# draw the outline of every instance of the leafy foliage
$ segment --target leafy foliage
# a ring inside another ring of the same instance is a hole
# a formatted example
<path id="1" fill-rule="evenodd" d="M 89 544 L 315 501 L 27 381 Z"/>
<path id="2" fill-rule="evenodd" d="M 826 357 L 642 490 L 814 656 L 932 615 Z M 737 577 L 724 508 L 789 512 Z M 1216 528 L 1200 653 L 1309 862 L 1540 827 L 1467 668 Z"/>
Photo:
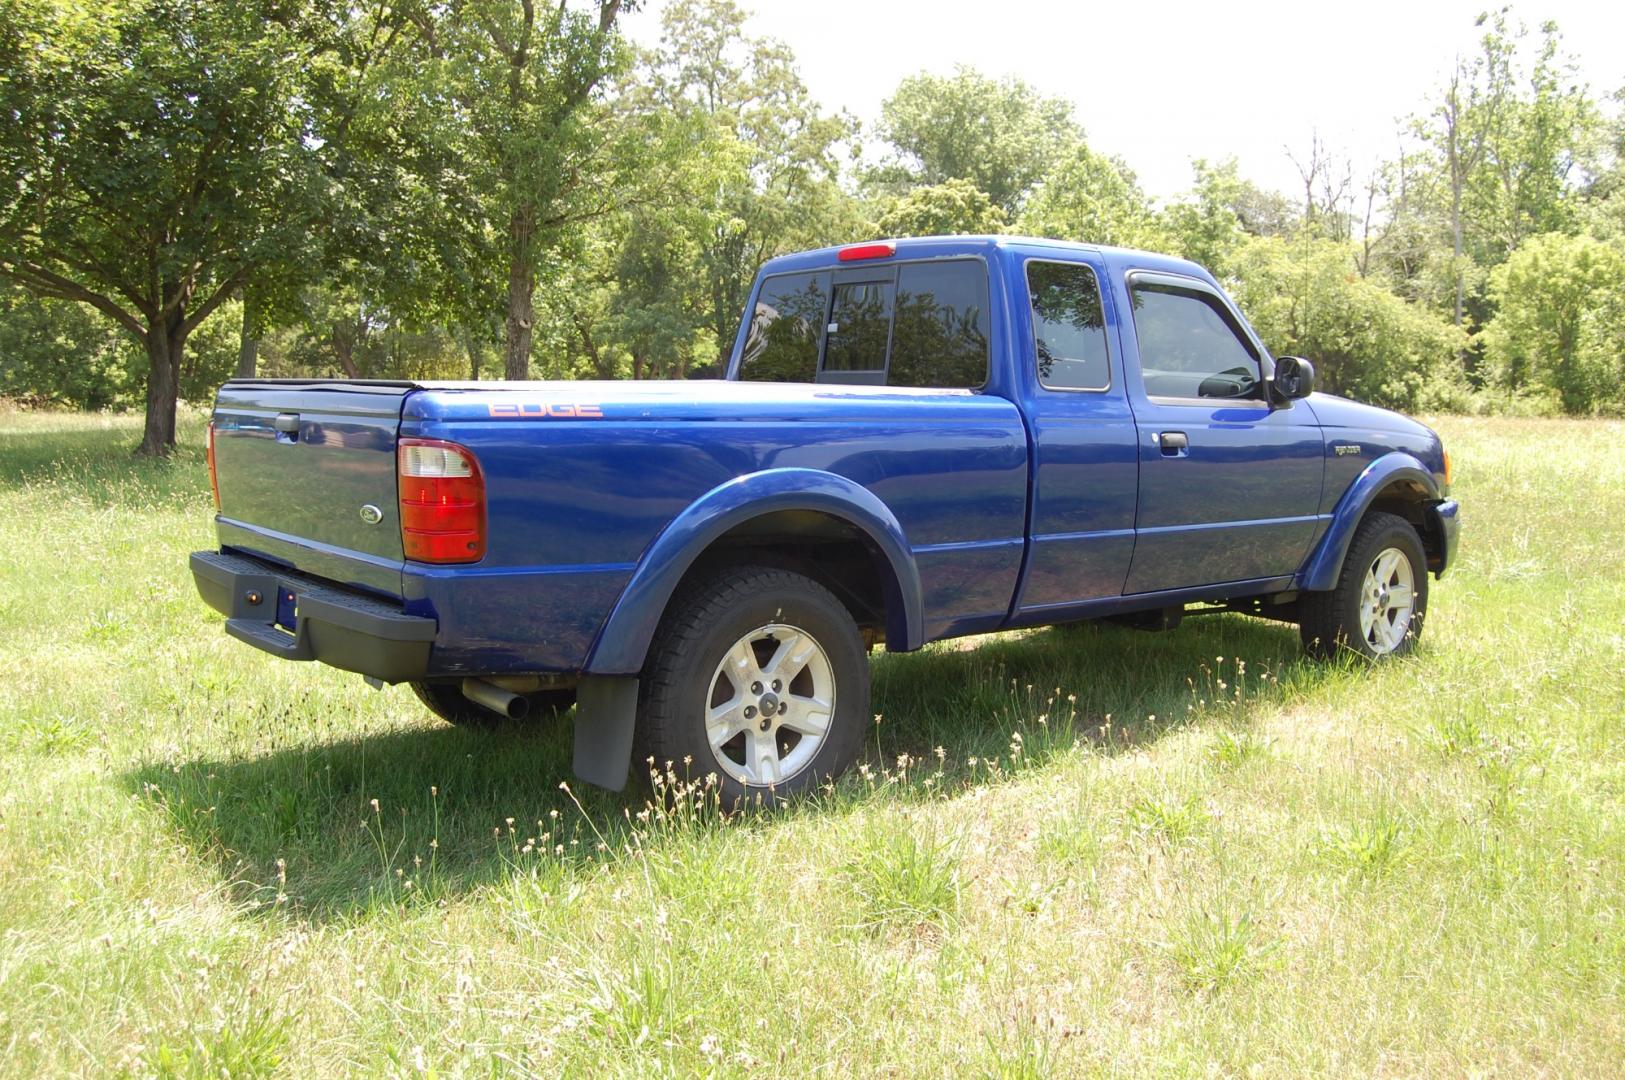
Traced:
<path id="1" fill-rule="evenodd" d="M 1307 232 L 1295 237 L 1252 237 L 1241 243 L 1232 256 L 1236 300 L 1274 353 L 1309 356 L 1316 364 L 1317 386 L 1328 391 L 1408 409 L 1436 407 L 1453 382 L 1452 358 L 1466 346 L 1466 336 L 1439 314 L 1401 299 L 1375 280 L 1357 275 L 1351 246 L 1315 237 Z"/>
<path id="2" fill-rule="evenodd" d="M 1019 223 L 1021 233 L 1124 247 L 1164 250 L 1171 247 L 1171 237 L 1140 188 L 1132 172 L 1122 162 L 1099 155 L 1079 141 L 1060 160 L 1025 207 Z"/>
<path id="3" fill-rule="evenodd" d="M 951 178 L 940 184 L 915 187 L 906 196 L 890 201 L 875 223 L 874 233 L 886 236 L 910 236 L 995 234 L 1004 231 L 1008 219 L 1006 213 L 970 181 L 962 178 Z"/>
<path id="4" fill-rule="evenodd" d="M 1496 384 L 1509 391 L 1532 385 L 1555 394 L 1566 412 L 1608 411 L 1625 413 L 1625 250 L 1589 237 L 1549 233 L 1531 238 L 1492 273 L 1489 287 L 1497 312 L 1481 335 Z"/>
<path id="5" fill-rule="evenodd" d="M 896 151 L 890 161 L 870 178 L 881 187 L 936 185 L 952 179 L 966 179 L 1008 215 L 1016 213 L 1032 190 L 1083 134 L 1074 119 L 1071 105 L 1061 99 L 1044 97 L 1019 79 L 992 80 L 964 66 L 948 77 L 923 73 L 904 79 L 892 97 L 883 102 L 878 135 Z"/>

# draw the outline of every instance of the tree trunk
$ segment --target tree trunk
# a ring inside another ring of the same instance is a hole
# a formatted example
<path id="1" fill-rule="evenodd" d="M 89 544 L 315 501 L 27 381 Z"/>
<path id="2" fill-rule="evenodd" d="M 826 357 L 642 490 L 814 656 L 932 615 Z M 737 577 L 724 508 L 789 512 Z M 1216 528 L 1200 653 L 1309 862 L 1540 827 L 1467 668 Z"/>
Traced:
<path id="1" fill-rule="evenodd" d="M 335 329 L 332 338 L 332 344 L 336 360 L 347 379 L 360 379 L 360 372 L 354 360 L 353 345 L 342 333 Z"/>
<path id="2" fill-rule="evenodd" d="M 478 381 L 480 377 L 481 361 L 480 350 L 474 334 L 464 326 L 459 330 L 469 363 L 469 377 L 471 381 Z"/>
<path id="3" fill-rule="evenodd" d="M 256 376 L 259 339 L 259 329 L 257 325 L 257 316 L 249 290 L 245 289 L 242 298 L 242 319 L 239 344 L 239 354 L 235 375 L 239 378 L 252 378 Z"/>
<path id="4" fill-rule="evenodd" d="M 530 377 L 529 366 L 534 324 L 534 295 L 536 283 L 534 242 L 535 238 L 534 207 L 524 206 L 515 210 L 510 220 L 509 235 L 509 271 L 506 322 L 505 378 L 509 380 L 526 380 Z"/>
<path id="5" fill-rule="evenodd" d="M 1452 214 L 1453 252 L 1455 275 L 1455 286 L 1454 325 L 1461 327 L 1463 323 L 1465 291 L 1465 270 L 1462 264 L 1464 252 L 1464 239 L 1461 207 L 1462 199 L 1462 182 L 1459 178 L 1452 176 Z"/>
<path id="6" fill-rule="evenodd" d="M 136 452 L 139 456 L 166 458 L 176 445 L 176 423 L 179 375 L 185 342 L 180 313 L 176 312 L 149 321 L 145 337 L 149 366 L 146 394 L 146 408 L 143 438 Z"/>

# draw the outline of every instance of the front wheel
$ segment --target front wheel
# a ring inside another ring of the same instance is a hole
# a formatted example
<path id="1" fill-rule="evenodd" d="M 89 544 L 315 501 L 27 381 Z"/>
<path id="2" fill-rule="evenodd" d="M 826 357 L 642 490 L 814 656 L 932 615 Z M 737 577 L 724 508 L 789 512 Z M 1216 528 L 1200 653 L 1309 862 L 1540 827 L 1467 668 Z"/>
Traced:
<path id="1" fill-rule="evenodd" d="M 641 682 L 636 765 L 641 770 L 652 757 L 655 768 L 695 782 L 715 774 L 726 806 L 755 802 L 768 803 L 806 790 L 846 769 L 857 755 L 869 706 L 869 672 L 864 644 L 852 615 L 830 591 L 803 575 L 777 568 L 753 566 L 718 571 L 685 588 L 668 609 L 651 647 Z"/>
<path id="2" fill-rule="evenodd" d="M 1299 599 L 1300 631 L 1305 650 L 1322 659 L 1344 649 L 1370 659 L 1409 653 L 1421 633 L 1428 600 L 1426 557 L 1419 535 L 1409 522 L 1393 514 L 1378 512 L 1367 515 L 1352 539 L 1337 586 L 1329 592 L 1304 593 Z"/>

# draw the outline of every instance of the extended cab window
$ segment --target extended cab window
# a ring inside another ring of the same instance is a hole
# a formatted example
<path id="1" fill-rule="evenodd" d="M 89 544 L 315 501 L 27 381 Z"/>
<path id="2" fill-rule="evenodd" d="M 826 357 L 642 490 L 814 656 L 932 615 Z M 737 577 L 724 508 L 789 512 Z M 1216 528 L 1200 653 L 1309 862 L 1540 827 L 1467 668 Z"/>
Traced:
<path id="1" fill-rule="evenodd" d="M 871 384 L 905 387 L 975 389 L 986 384 L 989 361 L 987 271 L 982 260 L 960 258 L 886 265 L 856 273 L 844 271 L 831 290 L 829 272 L 776 275 L 763 281 L 747 332 L 738 377 L 743 380 Z"/>
<path id="2" fill-rule="evenodd" d="M 989 346 L 987 332 L 988 287 L 985 266 L 980 261 L 956 260 L 906 264 L 899 268 L 895 325 L 887 383 L 894 386 L 929 388 L 979 388 L 987 381 Z"/>
<path id="3" fill-rule="evenodd" d="M 879 382 L 884 371 L 893 306 L 893 284 L 889 281 L 838 284 L 835 289 L 824 366 L 825 372 L 854 373 L 873 373 L 873 381 Z"/>
<path id="4" fill-rule="evenodd" d="M 738 377 L 744 381 L 813 382 L 816 375 L 828 296 L 829 274 L 820 272 L 780 275 L 765 279 L 760 290 L 747 333 Z"/>
<path id="5" fill-rule="evenodd" d="M 1034 261 L 1027 264 L 1027 278 L 1031 301 L 1038 377 L 1043 387 L 1067 390 L 1106 390 L 1110 384 L 1110 370 L 1101 298 L 1093 269 L 1083 264 Z"/>
<path id="6" fill-rule="evenodd" d="M 1258 358 L 1218 299 L 1202 290 L 1189 290 L 1157 282 L 1137 282 L 1132 285 L 1133 315 L 1146 393 L 1154 397 L 1183 398 L 1258 398 L 1261 388 Z"/>

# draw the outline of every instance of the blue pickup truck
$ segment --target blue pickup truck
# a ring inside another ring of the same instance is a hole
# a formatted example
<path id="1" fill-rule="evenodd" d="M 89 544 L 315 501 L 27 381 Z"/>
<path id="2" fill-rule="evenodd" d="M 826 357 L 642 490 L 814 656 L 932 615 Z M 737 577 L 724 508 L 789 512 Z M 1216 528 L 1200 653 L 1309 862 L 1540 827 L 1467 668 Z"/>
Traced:
<path id="1" fill-rule="evenodd" d="M 619 790 L 633 761 L 687 762 L 694 775 L 716 774 L 729 801 L 790 795 L 842 771 L 855 759 L 869 718 L 868 650 L 909 651 L 952 636 L 1109 617 L 1168 627 L 1192 604 L 1299 623 L 1308 652 L 1406 653 L 1421 632 L 1429 581 L 1453 561 L 1459 526 L 1447 452 L 1431 429 L 1388 411 L 1313 392 L 1311 363 L 1271 355 L 1208 271 L 1187 261 L 1148 253 L 1012 237 L 949 237 L 865 243 L 777 257 L 759 271 L 723 379 L 679 382 L 471 382 L 231 380 L 220 391 L 208 436 L 219 548 L 190 557 L 197 588 L 233 637 L 285 659 L 315 660 L 411 689 L 439 717 L 473 727 L 574 706 L 574 768 L 583 779 Z"/>

